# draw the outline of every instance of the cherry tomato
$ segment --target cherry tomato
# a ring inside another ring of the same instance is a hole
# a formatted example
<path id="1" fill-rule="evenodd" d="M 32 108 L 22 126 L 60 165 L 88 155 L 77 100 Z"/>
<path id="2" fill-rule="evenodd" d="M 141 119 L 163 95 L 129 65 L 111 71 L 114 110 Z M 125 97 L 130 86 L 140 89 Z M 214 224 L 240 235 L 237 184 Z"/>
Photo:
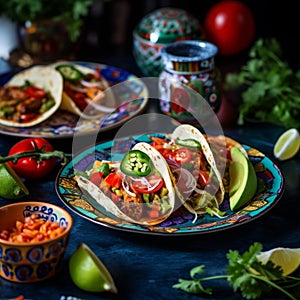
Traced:
<path id="1" fill-rule="evenodd" d="M 49 174 L 55 167 L 56 163 L 56 159 L 55 157 L 45 160 L 45 159 L 40 161 L 33 157 L 27 157 L 23 158 L 19 158 L 16 164 L 11 161 L 8 162 L 17 174 L 22 177 L 28 179 L 34 179 L 43 177 Z M 46 139 L 42 138 L 27 138 L 18 142 L 14 145 L 12 147 L 9 151 L 8 155 L 12 155 L 21 153 L 35 150 L 36 148 L 40 148 L 44 147 L 44 152 L 50 152 L 55 151 L 53 147 Z"/>
<path id="2" fill-rule="evenodd" d="M 36 99 L 40 99 L 45 97 L 46 96 L 46 92 L 42 89 L 34 86 L 30 86 L 25 89 L 26 96 L 27 95 L 29 97 L 35 98 Z"/>
<path id="3" fill-rule="evenodd" d="M 191 159 L 192 155 L 191 151 L 187 148 L 180 148 L 176 150 L 172 153 L 172 158 L 177 162 L 181 164 L 183 164 L 188 163 Z"/>
<path id="4" fill-rule="evenodd" d="M 155 188 L 149 190 L 147 185 L 142 182 L 138 181 L 134 181 L 133 184 L 133 188 L 136 192 L 144 194 L 154 193 L 162 188 L 162 187 L 164 183 L 163 179 L 160 176 L 156 175 L 151 175 L 147 177 L 146 177 L 151 187 L 155 186 Z"/>
<path id="5" fill-rule="evenodd" d="M 254 39 L 255 33 L 255 21 L 252 12 L 247 5 L 239 1 L 233 0 L 227 0 L 216 3 L 208 11 L 204 19 L 204 24 L 207 40 L 215 44 L 218 48 L 220 55 L 227 56 L 235 55 L 248 48 Z"/>

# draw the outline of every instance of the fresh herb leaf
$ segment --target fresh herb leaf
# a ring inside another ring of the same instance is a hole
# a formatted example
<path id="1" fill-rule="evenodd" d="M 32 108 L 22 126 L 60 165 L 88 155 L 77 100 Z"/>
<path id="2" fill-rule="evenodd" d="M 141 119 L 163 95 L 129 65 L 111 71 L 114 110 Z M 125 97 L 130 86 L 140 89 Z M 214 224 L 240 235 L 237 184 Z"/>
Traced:
<path id="1" fill-rule="evenodd" d="M 181 289 L 182 290 L 189 293 L 194 294 L 205 293 L 203 294 L 211 295 L 213 291 L 209 288 L 204 288 L 202 284 L 201 283 L 202 280 L 197 278 L 197 275 L 202 275 L 204 272 L 204 265 L 200 265 L 195 267 L 190 270 L 190 278 L 191 276 L 192 280 L 179 279 L 179 283 L 174 285 L 173 284 L 173 288 Z"/>
<path id="2" fill-rule="evenodd" d="M 177 284 L 173 284 L 173 288 L 179 289 L 192 294 L 201 294 L 212 295 L 212 288 L 206 288 L 201 284 L 205 281 L 221 279 L 226 279 L 235 292 L 240 291 L 243 297 L 247 299 L 257 299 L 261 297 L 265 294 L 269 294 L 275 290 L 279 291 L 289 298 L 289 299 L 296 300 L 296 296 L 292 295 L 288 290 L 300 284 L 300 278 L 289 276 L 284 276 L 281 267 L 275 266 L 273 262 L 269 261 L 265 264 L 263 264 L 257 259 L 257 255 L 262 251 L 262 245 L 259 243 L 255 243 L 248 248 L 250 249 L 241 255 L 237 250 L 229 250 L 226 256 L 228 260 L 228 264 L 226 270 L 226 274 L 207 277 L 201 277 L 204 273 L 204 264 L 191 269 L 190 274 L 191 279 L 179 279 Z"/>
<path id="3" fill-rule="evenodd" d="M 69 36 L 71 41 L 75 41 L 79 37 L 83 23 L 83 17 L 88 16 L 89 10 L 93 4 L 93 0 L 50 0 L 52 1 L 44 0 L 11 0 L 7 1 L 0 2 L 0 9 L 1 13 L 13 21 L 21 23 L 28 21 L 35 22 L 42 20 L 49 19 L 61 20 L 66 22 Z M 95 0 L 98 1 L 110 1 L 108 0 Z"/>
<path id="4" fill-rule="evenodd" d="M 224 86 L 224 90 L 242 89 L 241 96 L 241 103 L 239 109 L 239 113 L 238 124 L 242 125 L 246 120 L 253 121 L 267 122 L 283 126 L 287 128 L 300 127 L 300 121 L 299 117 L 300 111 L 300 87 L 299 83 L 300 75 L 300 71 L 294 72 L 283 58 L 282 50 L 279 43 L 276 39 L 258 39 L 249 52 L 249 60 L 243 65 L 238 73 L 227 73 Z"/>

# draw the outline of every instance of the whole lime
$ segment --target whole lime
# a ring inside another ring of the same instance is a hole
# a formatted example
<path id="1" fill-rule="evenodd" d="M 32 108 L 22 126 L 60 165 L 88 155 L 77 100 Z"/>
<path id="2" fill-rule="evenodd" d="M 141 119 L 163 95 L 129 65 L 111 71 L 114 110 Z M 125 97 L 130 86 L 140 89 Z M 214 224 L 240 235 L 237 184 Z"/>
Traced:
<path id="1" fill-rule="evenodd" d="M 92 292 L 108 292 L 117 293 L 117 289 L 113 280 L 109 272 L 105 266 L 101 261 L 89 247 L 84 243 L 80 243 L 76 250 L 72 254 L 69 261 L 69 270 L 71 278 L 75 285 L 81 289 L 85 291 Z"/>

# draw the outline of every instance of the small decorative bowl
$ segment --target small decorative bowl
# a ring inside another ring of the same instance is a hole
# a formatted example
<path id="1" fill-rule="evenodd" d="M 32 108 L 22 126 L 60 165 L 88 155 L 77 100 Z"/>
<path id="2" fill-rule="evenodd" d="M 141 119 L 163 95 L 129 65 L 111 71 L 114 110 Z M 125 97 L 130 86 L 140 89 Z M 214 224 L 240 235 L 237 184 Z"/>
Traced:
<path id="1" fill-rule="evenodd" d="M 133 54 L 137 64 L 145 76 L 158 76 L 164 67 L 160 52 L 163 47 L 174 42 L 182 40 L 199 40 L 204 38 L 204 32 L 200 23 L 197 18 L 196 18 L 186 11 L 182 9 L 169 7 L 166 7 L 157 9 L 145 16 L 141 20 L 135 28 L 133 32 Z"/>
<path id="2" fill-rule="evenodd" d="M 7 205 L 0 208 L 0 234 L 4 230 L 11 230 L 16 227 L 16 221 L 18 220 L 24 223 L 25 217 L 29 217 L 33 215 L 37 215 L 38 219 L 42 219 L 43 221 L 58 222 L 60 227 L 64 226 L 65 230 L 54 238 L 50 238 L 40 242 L 11 242 L 0 237 L 0 276 L 5 279 L 14 282 L 30 283 L 44 280 L 49 278 L 56 274 L 60 269 L 63 257 L 69 241 L 69 236 L 73 223 L 72 217 L 67 211 L 60 207 L 49 203 L 39 202 L 19 202 L 13 204 Z"/>

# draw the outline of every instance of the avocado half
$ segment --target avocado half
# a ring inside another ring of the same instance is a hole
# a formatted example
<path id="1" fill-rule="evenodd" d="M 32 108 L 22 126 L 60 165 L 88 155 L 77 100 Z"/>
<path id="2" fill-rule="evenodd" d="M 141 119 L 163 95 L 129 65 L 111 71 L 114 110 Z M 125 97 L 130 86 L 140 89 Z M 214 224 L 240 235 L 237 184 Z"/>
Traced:
<path id="1" fill-rule="evenodd" d="M 257 177 L 253 165 L 245 154 L 237 147 L 232 147 L 230 152 L 231 154 L 231 161 L 229 167 L 230 184 L 229 187 L 229 196 L 230 208 L 232 211 L 236 211 L 245 206 L 254 196 L 257 190 Z"/>

